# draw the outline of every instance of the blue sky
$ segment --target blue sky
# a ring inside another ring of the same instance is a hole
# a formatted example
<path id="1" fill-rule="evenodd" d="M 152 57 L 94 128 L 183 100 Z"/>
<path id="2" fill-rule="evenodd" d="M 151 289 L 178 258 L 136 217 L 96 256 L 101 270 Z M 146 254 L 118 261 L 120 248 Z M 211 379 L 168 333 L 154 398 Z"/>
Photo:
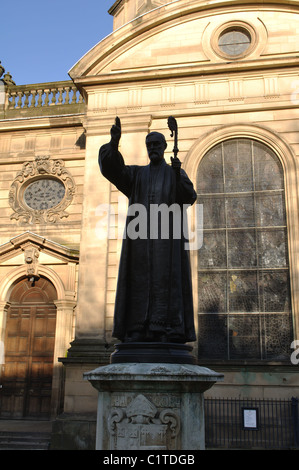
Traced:
<path id="1" fill-rule="evenodd" d="M 9 2 L 2 0 L 0 10 L 1 22 L 0 61 L 6 72 L 10 72 L 17 85 L 39 83 L 64 80 L 70 79 L 68 72 L 79 59 L 95 45 L 113 31 L 113 18 L 108 13 L 108 9 L 113 5 L 115 0 L 16 0 Z"/>

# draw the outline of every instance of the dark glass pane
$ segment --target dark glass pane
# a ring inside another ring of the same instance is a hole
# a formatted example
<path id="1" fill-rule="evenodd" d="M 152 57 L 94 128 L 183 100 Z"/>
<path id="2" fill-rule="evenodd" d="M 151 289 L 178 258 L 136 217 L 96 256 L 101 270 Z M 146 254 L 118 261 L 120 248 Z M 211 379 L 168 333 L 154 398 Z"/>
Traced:
<path id="1" fill-rule="evenodd" d="M 250 34 L 246 30 L 240 29 L 234 29 L 232 30 L 228 30 L 223 32 L 219 38 L 218 43 L 221 50 L 227 54 L 233 56 L 241 54 L 246 51 L 249 46 L 251 42 Z"/>
<path id="2" fill-rule="evenodd" d="M 204 232 L 203 239 L 203 245 L 199 252 L 198 260 L 199 268 L 225 268 L 227 264 L 226 257 L 226 238 L 224 230 L 219 232 Z"/>
<path id="3" fill-rule="evenodd" d="M 26 189 L 24 193 L 24 199 L 27 205 L 31 208 L 35 210 L 47 210 L 57 205 L 61 202 L 65 195 L 65 187 L 63 183 L 57 180 L 52 179 L 48 178 L 44 178 L 35 181 L 29 185 Z"/>
<path id="4" fill-rule="evenodd" d="M 239 43 L 241 44 L 229 44 L 221 45 L 220 47 L 223 52 L 228 55 L 235 56 L 239 55 L 246 51 L 249 45 L 250 44 L 243 43 Z"/>
<path id="5" fill-rule="evenodd" d="M 256 254 L 256 240 L 255 231 L 251 230 L 239 230 L 237 231 L 228 231 L 228 266 L 233 268 L 244 267 L 254 267 L 257 265 Z"/>
<path id="6" fill-rule="evenodd" d="M 223 192 L 223 176 L 222 153 L 222 146 L 223 145 L 219 144 L 209 151 L 200 163 L 199 168 L 197 182 L 197 189 L 198 193 L 216 193 Z"/>
<path id="7" fill-rule="evenodd" d="M 225 200 L 222 196 L 221 198 L 215 197 L 211 198 L 211 197 L 200 198 L 200 201 L 203 205 L 203 228 L 222 228 L 226 226 L 225 217 Z"/>
<path id="8" fill-rule="evenodd" d="M 265 359 L 279 360 L 283 360 L 290 359 L 290 346 L 293 339 L 292 319 L 290 314 L 268 314 L 263 316 L 264 324 L 265 346 Z"/>
<path id="9" fill-rule="evenodd" d="M 283 226 L 286 224 L 285 217 L 285 210 L 284 199 L 283 194 L 268 194 L 270 195 L 256 196 L 257 225 L 265 227 L 268 226 Z"/>
<path id="10" fill-rule="evenodd" d="M 235 359 L 260 358 L 261 354 L 260 341 L 260 334 L 259 315 L 248 315 L 250 314 L 242 315 L 243 314 L 235 316 L 229 316 L 229 353 L 230 359 Z"/>
<path id="11" fill-rule="evenodd" d="M 213 315 L 198 315 L 198 354 L 200 358 L 215 359 L 228 359 L 227 348 L 227 316 L 225 315 L 211 314 Z"/>
<path id="12" fill-rule="evenodd" d="M 213 313 L 226 312 L 226 273 L 199 273 L 198 287 L 199 303 L 199 312 L 208 313 Z"/>
<path id="13" fill-rule="evenodd" d="M 261 308 L 265 312 L 286 312 L 290 310 L 290 299 L 288 271 L 268 271 L 264 273 L 261 273 L 260 284 L 260 289 L 262 296 Z"/>
<path id="14" fill-rule="evenodd" d="M 227 197 L 227 227 L 255 227 L 254 208 L 254 201 L 253 196 L 241 196 L 237 197 Z"/>
<path id="15" fill-rule="evenodd" d="M 251 272 L 245 272 L 240 271 L 236 272 L 231 272 L 229 276 L 229 312 L 254 312 L 258 311 L 258 301 L 257 278 L 257 274 L 255 271 Z"/>
<path id="16" fill-rule="evenodd" d="M 261 267 L 270 268 L 285 267 L 287 264 L 287 245 L 286 234 L 285 230 L 271 230 L 266 231 L 260 231 L 258 234 L 259 244 L 259 264 Z"/>
<path id="17" fill-rule="evenodd" d="M 284 185 L 283 176 L 283 171 L 280 162 L 274 153 L 264 145 L 257 142 L 255 142 L 253 146 L 254 160 L 254 166 L 255 188 L 257 190 L 268 190 L 283 189 Z"/>
<path id="18" fill-rule="evenodd" d="M 239 140 L 235 139 L 224 142 L 223 146 L 224 152 L 225 192 L 237 192 L 252 191 L 253 189 L 252 167 L 251 144 L 249 140 Z"/>

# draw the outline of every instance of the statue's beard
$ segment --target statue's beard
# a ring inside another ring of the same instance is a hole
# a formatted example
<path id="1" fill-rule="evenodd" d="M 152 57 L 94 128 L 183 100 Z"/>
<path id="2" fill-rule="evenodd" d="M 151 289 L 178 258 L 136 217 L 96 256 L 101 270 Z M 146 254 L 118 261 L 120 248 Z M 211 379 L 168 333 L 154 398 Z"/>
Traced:
<path id="1" fill-rule="evenodd" d="M 149 156 L 151 163 L 155 165 L 156 164 L 160 163 L 163 159 L 163 158 L 164 157 L 159 154 L 154 152 L 149 155 Z"/>

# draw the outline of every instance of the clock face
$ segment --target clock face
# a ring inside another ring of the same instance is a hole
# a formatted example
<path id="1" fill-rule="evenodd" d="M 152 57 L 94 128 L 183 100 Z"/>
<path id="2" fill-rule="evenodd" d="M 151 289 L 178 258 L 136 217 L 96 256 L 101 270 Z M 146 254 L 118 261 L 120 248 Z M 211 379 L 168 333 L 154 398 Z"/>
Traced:
<path id="1" fill-rule="evenodd" d="M 48 178 L 44 178 L 35 181 L 28 185 L 24 193 L 24 199 L 26 203 L 31 209 L 38 210 L 47 210 L 56 206 L 61 202 L 64 197 L 65 193 L 65 187 L 63 183 L 57 180 L 52 179 Z"/>

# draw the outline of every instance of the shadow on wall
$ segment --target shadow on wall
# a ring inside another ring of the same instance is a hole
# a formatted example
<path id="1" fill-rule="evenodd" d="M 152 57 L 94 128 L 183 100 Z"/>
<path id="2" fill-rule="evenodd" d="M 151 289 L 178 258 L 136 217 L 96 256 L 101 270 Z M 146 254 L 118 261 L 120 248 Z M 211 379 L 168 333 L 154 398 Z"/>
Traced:
<path id="1" fill-rule="evenodd" d="M 2 341 L 0 341 L 0 365 L 3 365 L 5 362 L 4 345 L 4 342 Z"/>
<path id="2" fill-rule="evenodd" d="M 4 106 L 5 102 L 5 86 L 2 80 L 0 80 L 0 106 Z"/>

